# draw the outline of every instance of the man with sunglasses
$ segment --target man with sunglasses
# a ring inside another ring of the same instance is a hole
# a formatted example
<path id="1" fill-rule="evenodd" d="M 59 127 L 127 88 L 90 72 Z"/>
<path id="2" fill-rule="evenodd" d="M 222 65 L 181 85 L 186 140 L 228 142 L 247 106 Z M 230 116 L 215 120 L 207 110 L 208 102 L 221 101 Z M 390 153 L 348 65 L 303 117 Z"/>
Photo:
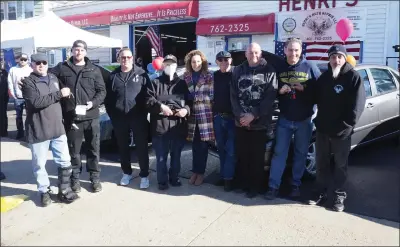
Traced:
<path id="1" fill-rule="evenodd" d="M 214 72 L 214 102 L 213 106 L 214 126 L 215 133 L 220 162 L 220 174 L 221 178 L 217 184 L 217 185 L 224 186 L 224 190 L 228 192 L 232 190 L 232 181 L 235 169 L 235 134 L 235 125 L 230 98 L 230 89 L 232 78 L 232 72 L 234 68 L 231 64 L 232 62 L 232 58 L 230 53 L 226 51 L 221 51 L 216 56 L 216 62 L 220 69 Z"/>
<path id="2" fill-rule="evenodd" d="M 25 106 L 25 102 L 22 95 L 22 92 L 19 86 L 23 78 L 27 77 L 31 74 L 32 70 L 28 63 L 28 55 L 23 53 L 19 58 L 18 64 L 10 69 L 8 76 L 8 86 L 10 95 L 14 100 L 14 104 L 16 112 L 17 139 L 22 139 L 24 136 L 23 115 L 23 111 Z"/>
<path id="3" fill-rule="evenodd" d="M 47 55 L 38 53 L 31 56 L 33 73 L 22 81 L 21 90 L 26 103 L 26 110 L 27 114 L 26 121 L 26 128 L 27 138 L 32 154 L 32 160 L 33 172 L 37 182 L 37 186 L 41 196 L 41 200 L 43 207 L 48 206 L 52 202 L 51 198 L 50 181 L 45 167 L 49 148 L 52 152 L 54 160 L 58 167 L 58 183 L 59 187 L 58 196 L 59 200 L 65 203 L 70 203 L 78 198 L 77 194 L 71 190 L 70 183 L 70 178 L 72 171 L 70 155 L 68 153 L 68 145 L 64 127 L 60 99 L 70 97 L 70 89 L 65 87 L 60 90 L 59 79 L 48 71 Z"/>
<path id="4" fill-rule="evenodd" d="M 96 66 L 86 57 L 87 53 L 87 45 L 85 41 L 77 40 L 73 43 L 71 51 L 73 56 L 68 60 L 60 63 L 50 71 L 57 76 L 63 86 L 70 88 L 71 92 L 71 97 L 63 99 L 61 102 L 63 111 L 64 121 L 68 139 L 70 156 L 73 169 L 71 177 L 71 184 L 72 188 L 75 192 L 80 193 L 81 189 L 79 177 L 82 170 L 81 157 L 81 150 L 83 139 L 85 139 L 86 149 L 86 169 L 89 173 L 93 192 L 97 192 L 101 191 L 99 158 L 100 154 L 100 138 L 99 105 L 103 103 L 106 93 L 104 81 L 100 69 Z"/>

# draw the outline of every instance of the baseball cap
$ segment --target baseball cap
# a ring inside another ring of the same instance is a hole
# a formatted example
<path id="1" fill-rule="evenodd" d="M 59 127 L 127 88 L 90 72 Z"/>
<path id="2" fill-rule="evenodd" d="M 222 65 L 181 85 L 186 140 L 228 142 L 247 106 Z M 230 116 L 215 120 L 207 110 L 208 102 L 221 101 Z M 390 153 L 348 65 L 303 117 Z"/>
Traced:
<path id="1" fill-rule="evenodd" d="M 35 53 L 37 54 L 32 54 L 31 57 L 31 61 L 34 62 L 44 61 L 48 62 L 48 58 L 47 58 L 46 54 L 40 53 Z"/>
<path id="2" fill-rule="evenodd" d="M 221 51 L 216 55 L 216 59 L 221 58 L 230 58 L 232 57 L 230 53 L 226 51 Z"/>
<path id="3" fill-rule="evenodd" d="M 174 55 L 168 54 L 170 55 L 165 56 L 163 62 L 170 61 L 175 62 L 173 63 L 177 63 L 177 59 Z"/>
<path id="4" fill-rule="evenodd" d="M 345 47 L 342 45 L 333 45 L 328 51 L 328 55 L 329 57 L 334 54 L 340 54 L 344 56 L 345 57 L 347 56 L 347 52 Z"/>
<path id="5" fill-rule="evenodd" d="M 78 40 L 74 41 L 74 42 L 72 46 L 72 48 L 79 47 L 83 47 L 86 51 L 87 49 L 87 45 L 85 41 L 81 40 Z"/>

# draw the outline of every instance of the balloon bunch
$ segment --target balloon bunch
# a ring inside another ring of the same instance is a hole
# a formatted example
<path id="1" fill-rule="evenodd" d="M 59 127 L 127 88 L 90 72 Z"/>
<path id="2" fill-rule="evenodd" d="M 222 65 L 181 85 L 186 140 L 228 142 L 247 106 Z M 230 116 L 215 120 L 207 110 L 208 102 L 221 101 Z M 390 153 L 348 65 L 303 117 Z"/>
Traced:
<path id="1" fill-rule="evenodd" d="M 152 62 L 147 65 L 147 69 L 150 74 L 153 74 L 162 69 L 163 58 L 161 57 L 156 57 Z"/>

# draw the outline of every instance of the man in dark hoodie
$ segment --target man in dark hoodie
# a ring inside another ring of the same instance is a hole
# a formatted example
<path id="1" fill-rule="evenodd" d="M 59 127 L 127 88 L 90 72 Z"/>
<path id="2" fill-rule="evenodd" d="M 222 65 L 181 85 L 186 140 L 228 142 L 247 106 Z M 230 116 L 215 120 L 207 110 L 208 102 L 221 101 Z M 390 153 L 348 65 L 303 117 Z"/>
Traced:
<path id="1" fill-rule="evenodd" d="M 277 79 L 275 70 L 265 59 L 261 58 L 261 47 L 256 43 L 251 43 L 247 49 L 246 54 L 247 61 L 235 68 L 232 75 L 231 94 L 231 99 L 232 109 L 235 119 L 236 130 L 237 168 L 235 174 L 235 178 L 238 188 L 247 191 L 247 197 L 252 198 L 256 196 L 261 191 L 264 172 L 264 159 L 266 139 L 266 130 L 272 119 L 273 107 L 273 103 L 276 98 Z"/>
<path id="2" fill-rule="evenodd" d="M 279 93 L 279 102 L 280 114 L 277 126 L 276 135 L 276 143 L 274 149 L 274 154 L 271 162 L 271 166 L 268 191 L 264 198 L 271 200 L 277 196 L 281 182 L 281 179 L 286 166 L 286 161 L 290 144 L 294 135 L 294 157 L 292 171 L 293 176 L 291 183 L 292 187 L 290 197 L 300 197 L 300 191 L 299 189 L 306 164 L 307 154 L 313 127 L 311 117 L 314 113 L 313 108 L 313 104 L 307 94 L 308 89 L 306 85 L 316 81 L 320 74 L 318 67 L 301 57 L 302 51 L 302 40 L 293 38 L 286 41 L 284 49 L 286 57 L 286 66 L 279 69 L 278 77 L 279 83 L 278 91 Z"/>
<path id="3" fill-rule="evenodd" d="M 106 84 L 107 88 L 107 95 L 105 101 L 106 110 L 112 122 L 113 127 L 118 146 L 123 174 L 119 184 L 126 187 L 133 178 L 133 171 L 131 165 L 131 157 L 129 145 L 129 131 L 132 130 L 134 142 L 136 146 L 136 150 L 140 168 L 139 176 L 141 177 L 140 185 L 140 189 L 147 189 L 149 186 L 149 162 L 148 149 L 149 125 L 147 120 L 146 97 L 146 87 L 150 80 L 148 76 L 144 70 L 134 64 L 133 54 L 129 48 L 122 48 L 118 55 L 118 60 L 121 65 L 112 72 L 109 79 Z"/>
<path id="4" fill-rule="evenodd" d="M 79 177 L 82 170 L 81 157 L 81 149 L 84 137 L 86 146 L 86 158 L 87 160 L 86 169 L 90 174 L 90 178 L 93 192 L 98 192 L 102 190 L 100 182 L 100 168 L 99 164 L 100 150 L 100 133 L 99 110 L 99 105 L 103 103 L 106 93 L 104 81 L 100 69 L 96 66 L 86 57 L 87 51 L 87 45 L 83 40 L 78 40 L 73 43 L 71 51 L 73 55 L 69 60 L 60 63 L 50 71 L 57 76 L 63 86 L 70 88 L 72 96 L 61 101 L 63 110 L 64 124 L 67 134 L 72 165 L 73 169 L 71 177 L 71 184 L 72 188 L 75 192 L 80 193 L 81 189 Z"/>
<path id="5" fill-rule="evenodd" d="M 181 156 L 181 152 L 185 144 L 187 133 L 187 117 L 190 113 L 189 99 L 188 101 L 189 91 L 186 82 L 178 77 L 176 73 L 177 65 L 177 60 L 175 56 L 171 55 L 167 55 L 163 61 L 163 74 L 147 85 L 147 104 L 151 117 L 150 116 L 153 146 L 156 154 L 157 166 L 157 171 L 158 189 L 163 190 L 168 189 L 168 181 L 173 186 L 182 186 L 178 177 L 181 166 L 180 160 Z M 171 162 L 169 172 L 167 169 L 167 164 L 168 152 L 171 157 Z"/>
<path id="6" fill-rule="evenodd" d="M 332 177 L 334 182 L 335 199 L 333 205 L 333 209 L 340 212 L 344 210 L 344 202 L 347 196 L 344 187 L 347 177 L 348 157 L 350 152 L 351 142 L 351 137 L 354 127 L 358 121 L 364 109 L 366 100 L 366 96 L 363 82 L 358 72 L 354 70 L 352 66 L 346 62 L 346 49 L 341 45 L 334 45 L 328 50 L 329 58 L 328 70 L 321 75 L 316 83 L 312 85 L 318 110 L 317 115 L 314 121 L 317 129 L 316 144 L 317 178 L 318 187 L 313 196 L 308 203 L 312 205 L 321 204 L 326 201 L 328 186 Z M 334 156 L 334 173 L 331 174 L 330 166 L 331 154 Z"/>

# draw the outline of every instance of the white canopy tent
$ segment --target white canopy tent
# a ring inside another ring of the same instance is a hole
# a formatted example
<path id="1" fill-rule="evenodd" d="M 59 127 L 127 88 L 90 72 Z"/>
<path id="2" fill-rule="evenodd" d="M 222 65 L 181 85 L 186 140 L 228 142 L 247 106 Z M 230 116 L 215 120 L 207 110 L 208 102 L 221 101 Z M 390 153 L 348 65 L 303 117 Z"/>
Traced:
<path id="1" fill-rule="evenodd" d="M 85 41 L 90 48 L 105 48 L 122 47 L 122 40 L 111 38 L 96 34 L 83 30 L 67 23 L 52 12 L 47 12 L 39 16 L 22 20 L 3 20 L 1 23 L 1 48 L 3 49 L 20 47 L 24 53 L 31 54 L 40 49 L 49 50 L 54 49 L 71 47 L 74 41 L 78 39 Z"/>

